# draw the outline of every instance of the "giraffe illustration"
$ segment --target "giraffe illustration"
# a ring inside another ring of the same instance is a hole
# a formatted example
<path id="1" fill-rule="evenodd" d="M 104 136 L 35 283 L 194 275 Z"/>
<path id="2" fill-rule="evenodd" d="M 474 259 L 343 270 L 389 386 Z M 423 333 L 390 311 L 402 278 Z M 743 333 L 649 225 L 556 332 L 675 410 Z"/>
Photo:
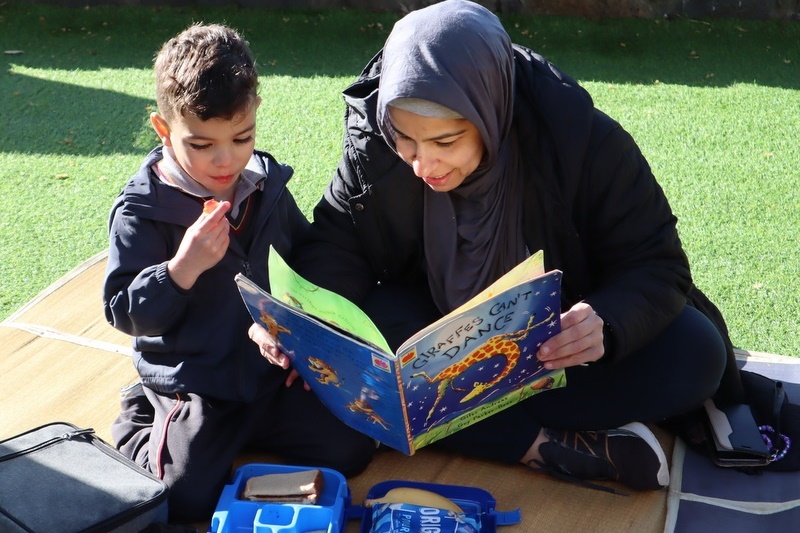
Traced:
<path id="1" fill-rule="evenodd" d="M 308 362 L 308 368 L 318 374 L 317 381 L 326 385 L 332 385 L 336 387 L 341 387 L 342 381 L 339 377 L 337 371 L 325 362 L 315 357 L 310 356 L 306 358 Z"/>
<path id="2" fill-rule="evenodd" d="M 290 293 L 286 292 L 284 295 L 284 301 L 288 301 L 289 302 L 295 307 L 302 310 L 303 306 L 301 302 L 296 298 L 292 295 Z"/>
<path id="3" fill-rule="evenodd" d="M 479 347 L 457 362 L 445 368 L 432 378 L 423 371 L 413 374 L 411 378 L 421 376 L 429 383 L 439 383 L 436 399 L 427 416 L 426 423 L 430 420 L 436 407 L 443 397 L 448 386 L 460 393 L 466 389 L 459 389 L 452 385 L 452 381 L 473 365 L 499 355 L 504 356 L 506 360 L 505 369 L 495 378 L 485 383 L 474 382 L 471 390 L 461 399 L 461 404 L 479 395 L 499 382 L 509 375 L 516 366 L 521 352 L 518 342 L 526 338 L 531 330 L 553 319 L 556 312 L 552 312 L 547 318 L 537 323 L 533 323 L 537 315 L 532 315 L 525 328 L 519 331 L 500 334 L 492 337 Z"/>
<path id="4" fill-rule="evenodd" d="M 261 310 L 260 316 L 260 320 L 267 330 L 272 336 L 273 338 L 277 339 L 279 333 L 287 333 L 291 334 L 291 331 L 277 323 L 273 316 Z"/>
<path id="5" fill-rule="evenodd" d="M 364 400 L 356 398 L 345 407 L 352 412 L 362 414 L 366 419 L 374 424 L 377 424 L 381 426 L 385 429 L 389 428 L 388 423 L 376 413 L 370 404 Z"/>

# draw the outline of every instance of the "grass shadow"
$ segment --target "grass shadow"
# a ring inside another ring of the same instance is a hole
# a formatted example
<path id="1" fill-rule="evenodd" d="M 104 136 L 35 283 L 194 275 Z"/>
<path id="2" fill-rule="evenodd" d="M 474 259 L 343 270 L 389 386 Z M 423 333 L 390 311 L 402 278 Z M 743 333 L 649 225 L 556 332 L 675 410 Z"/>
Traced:
<path id="1" fill-rule="evenodd" d="M 145 153 L 153 143 L 154 137 L 149 124 L 146 120 L 152 105 L 151 101 L 111 90 L 91 88 L 24 75 L 16 74 L 11 76 L 6 88 L 6 96 L 0 100 L 0 114 L 11 127 L 3 128 L 0 132 L 0 151 L 18 153 L 38 153 L 92 156 L 103 155 Z"/>
<path id="2" fill-rule="evenodd" d="M 644 84 L 663 83 L 694 87 L 726 87 L 739 83 L 794 89 L 800 88 L 800 23 L 792 21 L 693 20 L 689 19 L 665 20 L 599 20 L 587 25 L 587 21 L 573 18 L 544 17 L 540 18 L 509 17 L 504 20 L 514 42 L 530 47 L 552 61 L 576 79 L 619 84 Z"/>
<path id="3" fill-rule="evenodd" d="M 80 9 L 31 4 L 0 5 L 0 47 L 25 51 L 13 60 L 32 68 L 95 70 L 103 69 L 152 68 L 152 60 L 162 43 L 195 22 L 223 23 L 238 29 L 250 42 L 262 75 L 293 76 L 299 77 L 356 75 L 384 42 L 392 25 L 399 15 L 395 13 L 365 13 L 343 9 L 319 11 L 277 10 L 244 8 L 234 5 L 225 8 L 201 6 L 188 7 L 102 6 Z"/>
<path id="4" fill-rule="evenodd" d="M 7 53 L 0 57 L 0 93 L 5 96 L 0 103 L 0 116 L 9 127 L 0 131 L 0 152 L 84 155 L 97 155 L 145 153 L 156 144 L 147 117 L 155 107 L 152 91 L 152 59 L 162 43 L 192 23 L 200 21 L 226 23 L 240 30 L 249 40 L 263 77 L 355 77 L 383 42 L 397 14 L 377 12 L 374 17 L 343 10 L 321 12 L 264 10 L 240 8 L 98 6 L 90 8 L 67 8 L 37 4 L 0 5 L 0 49 Z M 135 87 L 124 86 L 130 81 L 130 69 L 142 71 Z"/>
<path id="5" fill-rule="evenodd" d="M 193 22 L 217 22 L 231 25 L 248 37 L 263 75 L 307 77 L 320 76 L 356 76 L 367 61 L 379 50 L 400 13 L 341 9 L 313 10 L 282 10 L 250 8 L 237 5 L 168 7 L 146 6 L 96 6 L 89 8 L 67 8 L 35 4 L 0 5 L 0 46 L 27 50 L 23 62 L 32 67 L 66 69 L 100 69 L 149 68 L 159 45 Z M 587 20 L 573 17 L 504 15 L 502 19 L 513 40 L 543 54 L 577 79 L 630 84 L 659 82 L 695 86 L 725 86 L 739 82 L 795 89 L 800 81 L 800 22 L 789 20 L 767 21 L 760 20 L 624 19 Z"/>
<path id="6" fill-rule="evenodd" d="M 13 127 L 0 132 L 0 150 L 8 152 L 97 155 L 115 153 L 141 153 L 154 144 L 147 119 L 153 104 L 149 98 L 131 96 L 125 87 L 113 88 L 113 71 L 137 69 L 149 75 L 155 52 L 164 41 L 195 21 L 226 23 L 242 31 L 249 40 L 263 76 L 310 78 L 321 76 L 342 78 L 342 90 L 381 46 L 400 13 L 354 11 L 343 9 L 316 11 L 269 10 L 237 6 L 217 7 L 98 6 L 89 8 L 67 8 L 36 4 L 0 5 L 0 46 L 6 51 L 18 50 L 23 53 L 3 56 L 5 75 L 1 82 L 0 116 Z M 796 89 L 800 84 L 800 23 L 793 22 L 716 20 L 712 21 L 619 19 L 591 21 L 565 17 L 530 17 L 509 16 L 502 18 L 514 41 L 538 51 L 576 79 L 619 84 L 644 84 L 663 83 L 703 87 L 721 87 L 742 83 Z M 94 88 L 60 81 L 36 77 L 42 69 L 92 74 Z M 149 94 L 151 87 L 144 84 L 135 94 Z M 19 73 L 36 71 L 33 76 Z"/>

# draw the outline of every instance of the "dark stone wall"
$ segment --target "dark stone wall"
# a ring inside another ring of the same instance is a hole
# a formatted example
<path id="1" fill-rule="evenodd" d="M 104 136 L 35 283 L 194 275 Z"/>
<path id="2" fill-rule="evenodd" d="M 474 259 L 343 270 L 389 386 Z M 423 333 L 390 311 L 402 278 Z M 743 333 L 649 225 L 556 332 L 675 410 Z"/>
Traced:
<path id="1" fill-rule="evenodd" d="M 475 0 L 498 13 L 517 14 L 574 16 L 596 18 L 612 18 L 629 17 L 654 19 L 668 17 L 766 19 L 789 19 L 800 20 L 800 0 Z M 76 7 L 105 4 L 134 5 L 215 5 L 236 4 L 247 7 L 291 9 L 321 9 L 341 7 L 372 10 L 405 12 L 432 4 L 434 0 L 133 0 L 21 0 L 21 2 L 47 2 Z"/>
<path id="2" fill-rule="evenodd" d="M 495 3 L 506 4 L 509 10 L 514 8 L 530 13 L 586 16 L 599 18 L 610 17 L 659 18 L 677 16 L 684 16 L 695 18 L 792 19 L 800 19 L 800 0 L 501 0 Z"/>

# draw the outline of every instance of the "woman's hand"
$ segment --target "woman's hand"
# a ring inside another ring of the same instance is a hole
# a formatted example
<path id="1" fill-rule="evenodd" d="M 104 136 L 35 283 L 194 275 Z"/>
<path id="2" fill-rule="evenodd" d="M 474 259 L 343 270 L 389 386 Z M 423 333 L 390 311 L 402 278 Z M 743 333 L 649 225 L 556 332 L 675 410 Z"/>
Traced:
<path id="1" fill-rule="evenodd" d="M 597 315 L 591 306 L 583 302 L 579 302 L 561 316 L 562 331 L 546 341 L 542 345 L 537 353 L 538 359 L 543 362 L 546 369 L 559 369 L 597 361 L 604 355 L 603 332 L 604 321 Z"/>
<path id="2" fill-rule="evenodd" d="M 272 364 L 280 367 L 284 369 L 288 369 L 290 365 L 290 360 L 280 349 L 277 343 L 277 339 L 268 332 L 267 330 L 257 323 L 253 323 L 250 327 L 248 331 L 249 338 L 259 346 L 259 349 L 263 357 Z M 293 368 L 287 377 L 285 384 L 289 387 L 299 378 L 299 374 Z M 309 384 L 304 383 L 304 389 L 310 390 Z"/>

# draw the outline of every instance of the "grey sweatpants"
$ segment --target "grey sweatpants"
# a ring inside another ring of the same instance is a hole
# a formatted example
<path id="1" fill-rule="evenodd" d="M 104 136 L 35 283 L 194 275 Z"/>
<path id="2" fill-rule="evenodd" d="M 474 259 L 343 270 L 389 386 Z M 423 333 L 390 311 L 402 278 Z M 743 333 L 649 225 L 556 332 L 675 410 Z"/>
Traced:
<path id="1" fill-rule="evenodd" d="M 169 503 L 170 521 L 175 522 L 209 521 L 225 483 L 230 480 L 232 466 L 237 455 L 244 451 L 266 452 L 280 456 L 282 461 L 291 464 L 332 468 L 347 476 L 356 475 L 368 465 L 375 449 L 374 441 L 343 424 L 323 406 L 314 393 L 303 389 L 302 381 L 298 380 L 288 389 L 281 383 L 272 388 L 273 392 L 249 403 L 223 401 L 188 393 L 161 394 L 139 384 L 123 392 L 121 413 L 112 426 L 112 437 L 121 452 L 165 481 L 170 490 Z M 284 381 L 286 373 L 274 372 Z"/>

